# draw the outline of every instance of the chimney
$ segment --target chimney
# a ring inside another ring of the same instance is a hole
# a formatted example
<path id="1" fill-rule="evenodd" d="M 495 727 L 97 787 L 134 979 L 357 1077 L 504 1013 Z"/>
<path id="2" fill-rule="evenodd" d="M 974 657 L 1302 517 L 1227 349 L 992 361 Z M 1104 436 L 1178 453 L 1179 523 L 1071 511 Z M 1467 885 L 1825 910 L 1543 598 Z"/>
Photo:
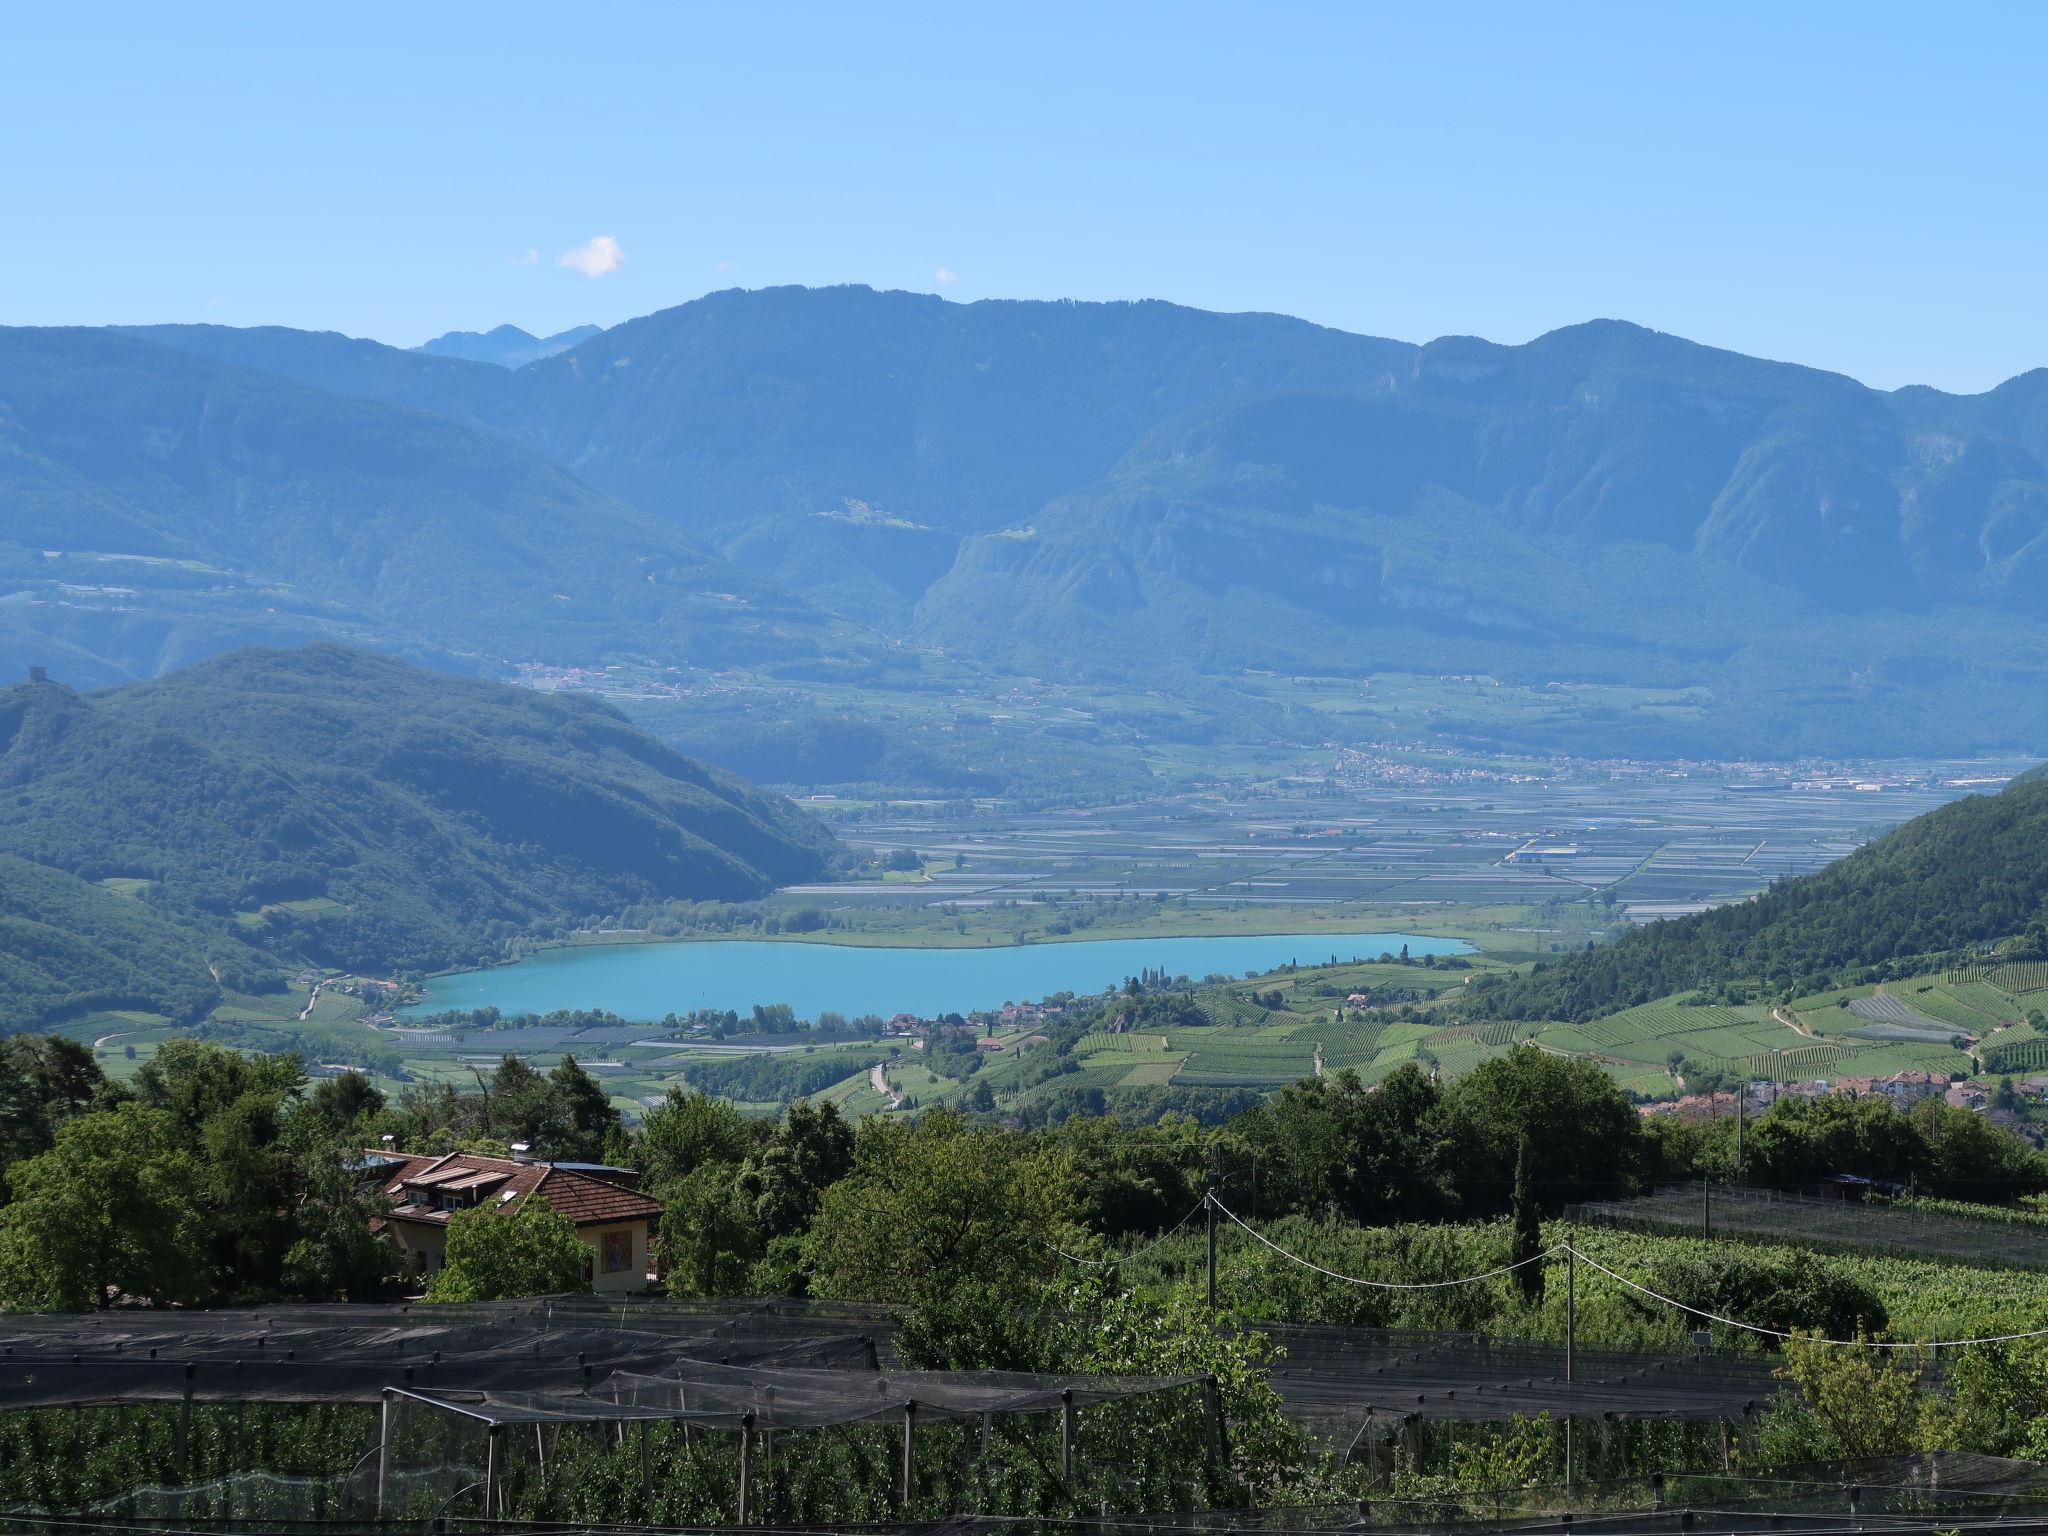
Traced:
<path id="1" fill-rule="evenodd" d="M 28 669 L 28 681 L 32 683 L 44 683 L 48 681 L 48 670 L 46 666 L 40 665 L 31 665 Z"/>
<path id="2" fill-rule="evenodd" d="M 528 1163 L 533 1161 L 530 1144 L 523 1141 L 510 1143 L 510 1151 L 514 1160 L 521 1163 Z"/>

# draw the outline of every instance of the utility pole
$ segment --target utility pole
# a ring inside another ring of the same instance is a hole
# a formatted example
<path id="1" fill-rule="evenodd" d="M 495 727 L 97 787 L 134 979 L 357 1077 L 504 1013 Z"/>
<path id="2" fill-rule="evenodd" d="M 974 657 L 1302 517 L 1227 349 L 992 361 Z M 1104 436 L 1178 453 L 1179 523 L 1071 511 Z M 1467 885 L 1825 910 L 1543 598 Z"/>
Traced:
<path id="1" fill-rule="evenodd" d="M 1703 1236 L 1711 1237 L 1711 1177 L 1710 1170 L 1703 1170 L 1702 1184 L 1703 1194 Z"/>
<path id="2" fill-rule="evenodd" d="M 1205 1194 L 1204 1204 L 1207 1224 L 1207 1301 L 1209 1309 L 1213 1312 L 1216 1306 L 1217 1211 L 1217 1200 L 1214 1187 L 1218 1176 L 1212 1169 L 1210 1176 L 1210 1188 Z"/>

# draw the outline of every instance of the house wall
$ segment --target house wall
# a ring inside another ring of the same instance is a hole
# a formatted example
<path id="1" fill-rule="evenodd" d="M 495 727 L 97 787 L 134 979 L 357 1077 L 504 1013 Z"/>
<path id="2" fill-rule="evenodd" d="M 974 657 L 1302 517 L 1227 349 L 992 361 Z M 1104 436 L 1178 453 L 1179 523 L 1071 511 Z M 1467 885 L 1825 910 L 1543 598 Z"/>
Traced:
<path id="1" fill-rule="evenodd" d="M 424 1280 L 430 1280 L 441 1268 L 445 1259 L 446 1227 L 435 1223 L 418 1223 L 392 1218 L 385 1228 L 397 1252 L 401 1272 L 415 1272 Z"/>
<path id="2" fill-rule="evenodd" d="M 613 1294 L 646 1289 L 649 1266 L 649 1224 L 643 1220 L 629 1223 L 582 1226 L 576 1234 L 592 1250 L 588 1266 L 588 1281 L 595 1292 Z M 422 1280 L 431 1280 L 445 1262 L 446 1227 L 436 1223 L 417 1223 L 392 1218 L 385 1228 L 396 1250 L 401 1271 L 416 1272 Z M 630 1255 L 623 1270 L 605 1271 L 606 1235 L 622 1238 Z"/>
<path id="3" fill-rule="evenodd" d="M 601 1294 L 644 1290 L 649 1266 L 648 1246 L 649 1228 L 645 1220 L 629 1223 L 578 1227 L 578 1236 L 594 1250 L 589 1267 L 589 1281 L 593 1290 Z M 605 1259 L 608 1237 L 622 1241 L 627 1256 L 624 1269 L 606 1272 Z"/>

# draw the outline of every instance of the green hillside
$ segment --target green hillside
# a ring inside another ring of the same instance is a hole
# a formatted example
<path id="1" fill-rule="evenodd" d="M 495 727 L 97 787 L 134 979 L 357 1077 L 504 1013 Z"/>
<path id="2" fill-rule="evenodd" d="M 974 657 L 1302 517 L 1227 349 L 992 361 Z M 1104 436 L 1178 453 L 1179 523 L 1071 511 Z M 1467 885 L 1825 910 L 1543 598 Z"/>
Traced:
<path id="1" fill-rule="evenodd" d="M 782 800 L 658 745 L 603 703 L 424 672 L 398 661 L 334 647 L 237 652 L 154 681 L 84 696 L 56 684 L 22 684 L 0 692 L 0 851 L 34 861 L 38 886 L 10 862 L 7 947 L 26 994 L 58 1004 L 73 994 L 151 1000 L 186 1015 L 201 977 L 191 966 L 216 947 L 381 973 L 491 958 L 515 934 L 558 930 L 640 898 L 741 899 L 823 873 L 836 845 L 823 827 Z M 108 936 L 73 954 L 50 935 Z M 121 896 L 85 882 L 120 881 Z"/>
<path id="2" fill-rule="evenodd" d="M 266 962 L 229 934 L 213 932 L 146 902 L 73 875 L 0 853 L 0 1035 L 28 1029 L 49 1020 L 97 1010 L 142 1009 L 185 1023 L 205 1013 L 219 997 L 209 961 L 226 976 L 231 965 L 245 981 L 259 981 Z"/>
<path id="3" fill-rule="evenodd" d="M 1479 995 L 1474 1010 L 1495 1017 L 1583 1020 L 1700 986 L 1755 982 L 1775 990 L 1823 991 L 1836 971 L 1911 956 L 1938 955 L 2028 932 L 2028 953 L 2038 953 L 2048 915 L 2048 780 L 2030 773 L 1995 795 L 1969 796 L 1915 819 L 1815 874 L 1780 883 L 1756 899 L 1636 928 L 1599 949 L 1561 959 Z"/>

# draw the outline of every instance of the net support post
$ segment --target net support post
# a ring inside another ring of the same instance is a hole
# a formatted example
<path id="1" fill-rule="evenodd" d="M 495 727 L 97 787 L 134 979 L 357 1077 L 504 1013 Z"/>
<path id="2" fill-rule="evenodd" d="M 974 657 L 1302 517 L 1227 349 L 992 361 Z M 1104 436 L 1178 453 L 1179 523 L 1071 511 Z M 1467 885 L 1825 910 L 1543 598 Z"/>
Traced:
<path id="1" fill-rule="evenodd" d="M 385 1513 L 387 1479 L 393 1411 L 392 1389 L 384 1388 L 381 1393 L 376 1481 L 376 1512 L 380 1517 Z"/>
<path id="2" fill-rule="evenodd" d="M 1073 1399 L 1071 1388 L 1061 1391 L 1061 1477 L 1070 1497 L 1073 1489 L 1073 1467 L 1076 1432 L 1076 1410 Z"/>
<path id="3" fill-rule="evenodd" d="M 738 1500 L 738 1523 L 744 1525 L 749 1523 L 751 1511 L 752 1446 L 755 1418 L 752 1412 L 743 1415 L 741 1431 Z"/>
<path id="4" fill-rule="evenodd" d="M 187 1480 L 189 1472 L 190 1429 L 195 1384 L 196 1364 L 188 1361 L 184 1364 L 181 1397 L 177 1423 L 175 1449 L 177 1471 L 181 1481 Z"/>
<path id="5" fill-rule="evenodd" d="M 486 1519 L 502 1512 L 503 1499 L 502 1480 L 503 1469 L 500 1448 L 500 1425 L 492 1424 L 487 1427 L 487 1452 L 484 1489 L 484 1502 Z"/>
<path id="6" fill-rule="evenodd" d="M 1230 1452 L 1228 1436 L 1228 1427 L 1219 1380 L 1213 1372 L 1202 1382 L 1211 1455 L 1219 1481 L 1228 1468 Z"/>
<path id="7" fill-rule="evenodd" d="M 638 1454 L 640 1487 L 643 1503 L 651 1496 L 650 1423 L 643 1419 L 638 1424 Z"/>
<path id="8" fill-rule="evenodd" d="M 915 1478 L 915 1430 L 917 1403 L 912 1399 L 905 1402 L 903 1414 L 901 1456 L 900 1507 L 907 1510 L 911 1504 Z"/>

